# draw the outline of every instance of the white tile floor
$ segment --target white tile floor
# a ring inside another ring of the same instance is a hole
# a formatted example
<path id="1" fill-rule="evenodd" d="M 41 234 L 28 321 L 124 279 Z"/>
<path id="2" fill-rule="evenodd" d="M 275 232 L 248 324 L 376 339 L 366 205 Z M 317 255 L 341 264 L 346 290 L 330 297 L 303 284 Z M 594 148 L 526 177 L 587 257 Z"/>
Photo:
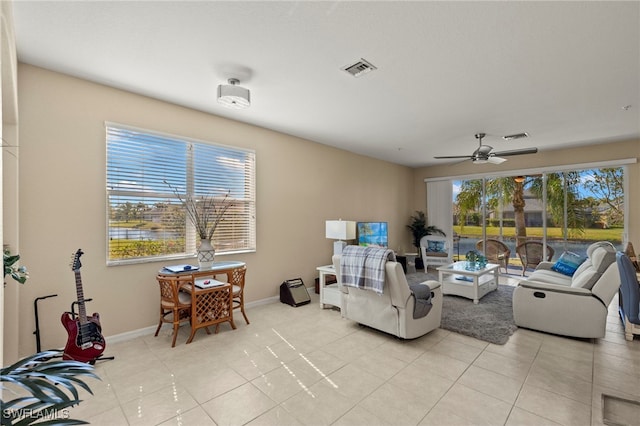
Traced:
<path id="1" fill-rule="evenodd" d="M 640 401 L 640 341 L 625 342 L 617 312 L 617 298 L 611 304 L 607 337 L 594 342 L 571 339 L 520 329 L 502 347 L 440 329 L 413 341 L 403 341 L 342 319 L 338 310 L 321 310 L 314 294 L 311 304 L 296 308 L 277 303 L 248 308 L 251 325 L 246 325 L 240 316 L 236 316 L 237 331 L 224 324 L 218 335 L 208 335 L 201 329 L 191 344 L 187 345 L 188 327 L 182 327 L 175 348 L 171 348 L 170 327 L 165 325 L 159 337 L 148 336 L 108 346 L 106 354 L 116 356 L 114 361 L 99 362 L 96 370 L 103 380 L 90 383 L 95 394 L 71 411 L 72 417 L 86 420 L 95 425 L 389 425 L 602 425 L 602 393 Z"/>

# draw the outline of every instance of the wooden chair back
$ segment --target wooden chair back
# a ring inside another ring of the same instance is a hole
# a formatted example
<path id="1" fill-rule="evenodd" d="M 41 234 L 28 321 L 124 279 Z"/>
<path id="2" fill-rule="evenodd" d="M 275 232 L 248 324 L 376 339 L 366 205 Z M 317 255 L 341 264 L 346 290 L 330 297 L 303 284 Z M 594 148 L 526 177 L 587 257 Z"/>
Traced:
<path id="1" fill-rule="evenodd" d="M 191 285 L 191 278 L 187 276 L 183 277 L 158 275 L 157 279 L 160 291 L 160 320 L 154 336 L 157 336 L 163 323 L 171 323 L 173 326 L 173 334 L 172 347 L 174 347 L 177 336 L 178 329 L 181 322 L 190 321 L 191 315 L 191 296 L 185 293 L 181 293 L 181 289 L 189 289 Z"/>
<path id="2" fill-rule="evenodd" d="M 526 241 L 516 247 L 516 252 L 523 266 L 522 277 L 524 275 L 527 268 L 534 268 L 544 260 L 549 261 L 551 260 L 555 252 L 553 248 L 547 245 L 546 247 L 547 253 L 546 259 L 544 256 L 544 244 L 539 241 Z"/>
<path id="3" fill-rule="evenodd" d="M 250 323 L 246 314 L 244 306 L 244 289 L 245 285 L 246 265 L 245 267 L 234 269 L 229 281 L 233 287 L 233 309 L 240 309 L 247 324 Z"/>
<path id="4" fill-rule="evenodd" d="M 476 246 L 477 250 L 481 251 L 490 263 L 494 263 L 498 264 L 505 269 L 505 274 L 508 270 L 508 268 L 511 252 L 508 246 L 501 241 L 494 239 L 487 239 L 485 245 L 483 240 L 477 241 Z"/>

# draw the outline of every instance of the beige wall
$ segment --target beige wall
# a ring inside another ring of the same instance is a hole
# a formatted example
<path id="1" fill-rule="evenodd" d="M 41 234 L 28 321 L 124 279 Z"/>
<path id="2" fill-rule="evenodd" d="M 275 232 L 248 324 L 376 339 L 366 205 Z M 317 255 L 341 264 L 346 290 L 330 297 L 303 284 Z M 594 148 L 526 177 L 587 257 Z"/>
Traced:
<path id="1" fill-rule="evenodd" d="M 40 303 L 43 349 L 63 346 L 67 337 L 58 319 L 75 299 L 74 276 L 69 267 L 71 256 L 78 247 L 84 250 L 81 273 L 86 298 L 93 298 L 86 310 L 100 313 L 105 335 L 110 336 L 157 324 L 158 294 L 155 273 L 163 266 L 162 262 L 106 267 L 105 135 L 104 122 L 109 121 L 256 150 L 257 161 L 257 253 L 227 257 L 247 262 L 247 302 L 276 296 L 282 280 L 301 276 L 307 286 L 313 286 L 317 266 L 330 263 L 333 242 L 324 238 L 324 222 L 328 219 L 388 221 L 391 247 L 406 246 L 411 242 L 406 226 L 412 212 L 413 172 L 410 168 L 368 158 L 290 136 L 233 121 L 30 66 L 19 64 L 20 152 L 20 237 L 21 255 L 32 276 L 20 294 L 20 354 L 34 352 L 33 299 L 53 293 L 59 296 Z"/>
<path id="2" fill-rule="evenodd" d="M 17 83 L 17 60 L 12 10 L 12 2 L 4 1 L 0 3 L 0 113 L 1 120 L 0 135 L 2 146 L 0 153 L 0 235 L 3 245 L 8 246 L 12 253 L 18 252 L 18 159 L 19 155 L 17 127 L 18 120 Z M 7 285 L 0 290 L 0 343 L 0 365 L 6 365 L 17 359 L 18 324 L 16 320 L 18 313 L 18 301 L 20 285 L 9 278 Z"/>
<path id="3" fill-rule="evenodd" d="M 498 166 L 489 164 L 483 165 L 475 165 L 470 162 L 465 162 L 452 165 L 435 166 L 416 169 L 414 173 L 414 207 L 424 209 L 426 205 L 425 179 L 446 176 L 461 176 L 481 173 L 514 171 L 517 175 L 519 170 L 587 163 L 634 158 L 640 159 L 640 140 L 632 140 L 623 142 L 596 144 L 582 147 L 548 151 L 542 151 L 535 155 L 518 156 L 509 158 L 508 162 Z M 637 248 L 640 244 L 640 215 L 636 212 L 640 212 L 640 163 L 628 165 L 630 187 L 628 192 L 629 206 L 629 239 Z"/>
<path id="4" fill-rule="evenodd" d="M 100 312 L 105 335 L 111 336 L 155 325 L 157 320 L 157 288 L 154 277 L 162 262 L 112 267 L 106 267 L 106 217 L 104 121 L 111 121 L 255 150 L 257 157 L 257 252 L 231 257 L 248 262 L 247 301 L 252 302 L 275 296 L 283 279 L 301 277 L 309 287 L 317 275 L 315 267 L 329 262 L 333 244 L 324 238 L 324 220 L 333 219 L 389 221 L 391 248 L 410 248 L 411 241 L 406 225 L 411 214 L 426 207 L 424 178 L 478 173 L 481 168 L 468 164 L 412 169 L 364 157 L 290 136 L 66 76 L 21 63 L 18 70 L 19 83 L 20 133 L 19 241 L 23 263 L 29 267 L 31 278 L 19 294 L 19 353 L 25 355 L 35 350 L 33 304 L 36 297 L 52 294 L 59 296 L 40 303 L 43 349 L 63 346 L 67 338 L 58 317 L 75 299 L 75 286 L 69 262 L 76 248 L 84 249 L 82 275 L 86 297 L 95 299 L 88 306 L 88 312 Z M 481 166 L 482 170 L 509 170 L 640 157 L 640 142 L 630 141 L 542 153 L 535 156 L 513 157 L 501 167 Z M 640 210 L 640 166 L 635 164 L 630 167 L 631 189 L 630 193 L 631 213 Z M 630 240 L 640 241 L 640 215 L 630 214 Z"/>

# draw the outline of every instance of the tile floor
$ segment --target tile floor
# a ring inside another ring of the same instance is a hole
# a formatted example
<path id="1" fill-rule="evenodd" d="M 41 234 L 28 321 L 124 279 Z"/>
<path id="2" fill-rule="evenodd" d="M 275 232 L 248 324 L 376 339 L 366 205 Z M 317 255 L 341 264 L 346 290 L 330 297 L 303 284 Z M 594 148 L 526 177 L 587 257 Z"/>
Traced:
<path id="1" fill-rule="evenodd" d="M 295 308 L 277 302 L 248 308 L 250 326 L 237 316 L 235 332 L 225 324 L 218 335 L 208 335 L 201 329 L 191 344 L 186 345 L 187 327 L 182 327 L 175 348 L 171 348 L 170 327 L 165 325 L 158 337 L 149 336 L 109 345 L 106 354 L 115 356 L 115 361 L 99 362 L 96 370 L 103 380 L 90 383 L 94 393 L 71 412 L 72 417 L 86 420 L 95 425 L 474 425 L 602 425 L 602 393 L 636 401 L 640 400 L 640 341 L 625 342 L 617 313 L 617 298 L 611 305 L 607 336 L 595 342 L 571 339 L 520 329 L 502 347 L 440 329 L 414 341 L 403 341 L 342 319 L 338 310 L 321 310 L 314 294 L 312 304 Z"/>

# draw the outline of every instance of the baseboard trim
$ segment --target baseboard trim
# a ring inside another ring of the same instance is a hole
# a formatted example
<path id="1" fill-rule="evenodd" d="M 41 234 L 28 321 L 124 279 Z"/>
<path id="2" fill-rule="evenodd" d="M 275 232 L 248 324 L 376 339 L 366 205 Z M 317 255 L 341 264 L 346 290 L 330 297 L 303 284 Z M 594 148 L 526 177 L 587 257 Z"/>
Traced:
<path id="1" fill-rule="evenodd" d="M 143 328 L 105 337 L 105 341 L 110 344 L 123 342 L 131 340 L 136 338 L 154 334 L 157 327 L 157 325 L 153 325 L 148 327 Z M 277 302 L 279 301 L 279 296 L 275 296 L 251 302 L 245 304 L 245 307 L 249 309 L 250 308 Z"/>
<path id="2" fill-rule="evenodd" d="M 105 337 L 106 343 L 110 344 L 122 342 L 131 340 L 140 337 L 148 335 L 154 334 L 157 327 L 157 325 L 147 327 L 110 336 Z"/>

